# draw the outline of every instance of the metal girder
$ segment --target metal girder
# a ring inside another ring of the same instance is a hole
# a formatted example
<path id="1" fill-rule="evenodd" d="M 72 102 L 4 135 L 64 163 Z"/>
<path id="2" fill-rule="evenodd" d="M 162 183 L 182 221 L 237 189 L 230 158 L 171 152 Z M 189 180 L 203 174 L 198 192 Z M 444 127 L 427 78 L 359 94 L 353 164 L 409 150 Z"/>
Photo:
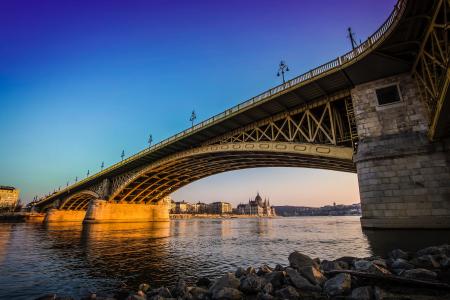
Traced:
<path id="1" fill-rule="evenodd" d="M 332 101 L 325 101 L 316 106 L 304 106 L 303 108 L 284 113 L 256 122 L 224 135 L 218 137 L 206 143 L 206 145 L 245 142 L 259 142 L 263 141 L 278 142 L 293 142 L 338 145 L 352 145 L 357 139 L 356 128 L 351 100 L 348 96 L 340 99 Z"/>
<path id="2" fill-rule="evenodd" d="M 80 204 L 83 203 L 89 203 L 89 201 L 98 198 L 98 195 L 91 191 L 86 190 L 79 192 L 69 197 L 62 202 L 59 208 L 59 209 L 68 210 L 79 210 L 80 208 Z"/>
<path id="3" fill-rule="evenodd" d="M 430 119 L 429 137 L 433 139 L 437 138 L 436 133 L 439 129 L 437 127 L 442 118 L 449 118 L 449 116 L 441 114 L 448 88 L 450 75 L 449 68 L 450 55 L 449 44 L 449 40 L 450 0 L 438 0 L 436 4 L 433 16 L 430 21 L 429 26 L 422 42 L 419 53 L 412 70 L 413 75 L 415 78 L 422 98 L 428 108 Z"/>

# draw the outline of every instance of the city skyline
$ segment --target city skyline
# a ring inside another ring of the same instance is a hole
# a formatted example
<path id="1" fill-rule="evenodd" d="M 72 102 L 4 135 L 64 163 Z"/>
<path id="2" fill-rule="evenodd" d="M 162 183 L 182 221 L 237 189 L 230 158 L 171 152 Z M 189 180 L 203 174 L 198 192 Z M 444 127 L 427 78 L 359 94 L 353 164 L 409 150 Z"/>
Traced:
<path id="1" fill-rule="evenodd" d="M 0 115 L 0 133 L 9 146 L 0 148 L 0 183 L 21 188 L 23 201 L 28 202 L 36 195 L 42 195 L 85 177 L 88 171 L 93 174 L 100 170 L 103 161 L 106 167 L 118 161 L 123 151 L 126 157 L 144 148 L 151 133 L 155 143 L 190 126 L 189 116 L 194 108 L 199 122 L 279 83 L 281 79 L 275 76 L 281 58 L 289 65 L 288 79 L 319 65 L 350 49 L 346 28 L 351 25 L 359 38 L 363 40 L 380 26 L 392 9 L 395 1 L 352 1 L 338 4 L 326 1 L 320 4 L 311 2 L 299 3 L 292 1 L 283 4 L 266 1 L 256 4 L 232 2 L 222 3 L 195 2 L 188 6 L 182 2 L 176 3 L 135 1 L 124 10 L 119 1 L 98 2 L 87 10 L 75 2 L 59 3 L 55 1 L 32 2 L 26 7 L 10 2 L 0 4 L 1 28 L 0 35 L 7 46 L 0 48 L 3 66 L 0 71 L 0 97 L 2 104 Z M 220 174 L 193 183 L 174 193 L 173 197 L 190 199 L 195 190 L 200 196 L 208 192 L 211 198 L 225 193 L 234 198 L 241 198 L 243 192 L 237 192 L 249 185 L 281 199 L 287 199 L 297 205 L 314 202 L 318 205 L 337 194 L 344 203 L 353 203 L 358 195 L 356 175 L 327 171 L 299 169 L 284 169 L 273 179 L 263 178 L 271 169 L 262 168 Z M 313 199 L 307 194 L 307 189 L 326 193 Z M 338 18 L 330 18 L 338 8 L 341 13 Z M 309 184 L 300 187 L 292 178 Z M 314 183 L 304 179 L 315 176 Z M 216 180 L 212 190 L 211 180 Z"/>

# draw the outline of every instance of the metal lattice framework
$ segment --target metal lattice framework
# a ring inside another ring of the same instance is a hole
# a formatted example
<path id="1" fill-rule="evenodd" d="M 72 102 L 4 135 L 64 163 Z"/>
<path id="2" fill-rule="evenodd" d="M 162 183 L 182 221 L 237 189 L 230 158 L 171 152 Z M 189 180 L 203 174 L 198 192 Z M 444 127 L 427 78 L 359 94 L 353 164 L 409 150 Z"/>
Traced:
<path id="1" fill-rule="evenodd" d="M 79 192 L 64 200 L 59 207 L 60 209 L 71 210 L 86 210 L 87 206 L 88 205 L 90 200 L 99 198 L 98 194 L 88 190 L 84 190 L 84 191 Z"/>
<path id="2" fill-rule="evenodd" d="M 355 122 L 352 101 L 349 94 L 345 97 L 339 96 L 328 98 L 321 102 L 317 102 L 313 105 L 307 106 L 277 115 L 249 125 L 209 141 L 207 144 L 220 144 L 246 142 L 261 142 L 265 141 L 276 142 L 286 142 L 307 143 L 331 145 L 353 146 L 357 140 L 356 124 Z"/>
<path id="3" fill-rule="evenodd" d="M 224 172 L 248 168 L 267 167 L 302 167 L 350 172 L 356 172 L 352 159 L 353 151 L 351 147 L 341 147 L 330 145 L 320 145 L 296 143 L 274 142 L 237 142 L 239 143 L 216 144 L 204 146 L 180 153 L 150 165 L 133 176 L 114 192 L 109 199 L 116 202 L 139 203 L 148 203 L 158 201 L 178 189 L 196 180 L 212 175 Z"/>
<path id="4" fill-rule="evenodd" d="M 449 71 L 449 60 L 450 56 L 449 41 L 450 0 L 441 0 L 436 2 L 436 8 L 421 46 L 419 54 L 413 68 L 413 74 L 416 79 L 421 95 L 427 106 L 429 111 L 431 124 L 430 129 L 430 136 L 433 137 L 435 132 L 436 123 L 441 114 L 441 110 L 448 87 L 450 74 Z"/>

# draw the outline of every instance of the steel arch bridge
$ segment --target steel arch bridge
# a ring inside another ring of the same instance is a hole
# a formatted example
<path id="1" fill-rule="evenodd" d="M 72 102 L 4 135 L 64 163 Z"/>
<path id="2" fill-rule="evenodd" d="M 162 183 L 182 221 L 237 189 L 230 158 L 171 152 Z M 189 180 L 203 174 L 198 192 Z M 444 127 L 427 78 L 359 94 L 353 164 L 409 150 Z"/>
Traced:
<path id="1" fill-rule="evenodd" d="M 364 130 L 365 121 L 354 117 L 361 111 L 356 111 L 352 92 L 355 87 L 401 74 L 409 74 L 415 81 L 423 104 L 428 110 L 429 127 L 428 136 L 431 141 L 448 138 L 450 131 L 450 107 L 448 97 L 450 51 L 448 47 L 450 0 L 421 1 L 417 0 L 399 0 L 391 14 L 378 30 L 355 49 L 323 65 L 271 89 L 144 150 L 102 171 L 63 189 L 54 192 L 32 203 L 34 207 L 44 210 L 53 207 L 69 210 L 86 210 L 91 199 L 104 199 L 116 203 L 156 203 L 176 190 L 196 180 L 218 173 L 247 168 L 276 166 L 316 168 L 349 172 L 358 172 L 353 158 L 362 137 L 358 132 Z"/>

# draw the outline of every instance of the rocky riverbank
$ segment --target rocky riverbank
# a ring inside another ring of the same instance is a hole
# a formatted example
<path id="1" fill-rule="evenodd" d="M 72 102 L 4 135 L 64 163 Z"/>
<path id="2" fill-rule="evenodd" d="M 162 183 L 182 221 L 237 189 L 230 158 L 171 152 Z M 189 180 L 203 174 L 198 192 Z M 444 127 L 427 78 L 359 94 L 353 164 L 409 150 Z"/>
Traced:
<path id="1" fill-rule="evenodd" d="M 313 258 L 296 251 L 289 255 L 289 266 L 283 266 L 279 265 L 272 267 L 264 265 L 258 268 L 250 267 L 246 268 L 239 268 L 212 281 L 207 278 L 199 278 L 195 284 L 187 284 L 182 278 L 172 287 L 154 287 L 146 283 L 142 283 L 137 290 L 126 295 L 119 295 L 115 298 L 104 298 L 91 295 L 85 299 L 104 299 L 154 300 L 175 299 L 204 300 L 231 300 L 250 299 L 261 300 L 284 299 L 343 299 L 381 300 L 406 299 L 417 300 L 450 299 L 450 244 L 422 249 L 414 253 L 410 253 L 397 249 L 390 251 L 387 258 L 375 257 L 360 258 L 352 257 L 342 257 L 332 261 Z M 39 298 L 39 300 L 62 299 L 53 295 Z"/>

